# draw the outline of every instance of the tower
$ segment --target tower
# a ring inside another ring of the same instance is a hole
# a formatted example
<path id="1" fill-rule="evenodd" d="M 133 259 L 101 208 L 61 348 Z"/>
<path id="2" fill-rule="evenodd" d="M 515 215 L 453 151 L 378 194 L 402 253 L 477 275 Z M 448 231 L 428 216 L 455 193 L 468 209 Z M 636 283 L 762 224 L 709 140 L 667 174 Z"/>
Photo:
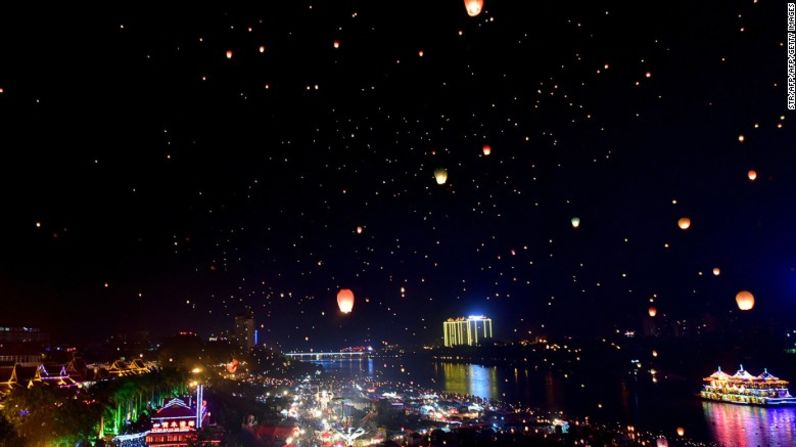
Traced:
<path id="1" fill-rule="evenodd" d="M 254 347 L 256 342 L 255 339 L 255 325 L 253 316 L 240 315 L 235 317 L 235 327 L 234 329 L 235 337 L 239 346 L 244 349 L 250 349 Z"/>

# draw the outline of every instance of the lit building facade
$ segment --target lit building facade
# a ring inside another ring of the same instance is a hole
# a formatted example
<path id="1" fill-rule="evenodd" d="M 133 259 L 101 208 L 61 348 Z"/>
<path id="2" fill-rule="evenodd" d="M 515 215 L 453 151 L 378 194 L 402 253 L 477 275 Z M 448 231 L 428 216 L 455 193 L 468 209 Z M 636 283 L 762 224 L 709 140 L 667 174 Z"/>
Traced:
<path id="1" fill-rule="evenodd" d="M 493 328 L 491 319 L 484 316 L 470 316 L 468 317 L 450 318 L 443 323 L 443 330 L 444 346 L 448 347 L 465 345 L 470 346 L 479 345 L 493 337 Z"/>
<path id="2" fill-rule="evenodd" d="M 249 349 L 253 348 L 257 342 L 256 339 L 255 323 L 253 318 L 249 316 L 235 316 L 235 337 L 238 343 L 242 348 Z"/>
<path id="3" fill-rule="evenodd" d="M 177 398 L 171 400 L 151 416 L 152 427 L 145 435 L 146 445 L 152 447 L 168 447 L 209 446 L 217 445 L 222 441 L 214 436 L 206 440 L 197 440 L 197 430 L 201 429 L 207 422 L 209 415 L 206 402 L 203 395 L 203 385 L 199 384 L 196 389 L 195 402 L 187 405 L 184 400 Z"/>

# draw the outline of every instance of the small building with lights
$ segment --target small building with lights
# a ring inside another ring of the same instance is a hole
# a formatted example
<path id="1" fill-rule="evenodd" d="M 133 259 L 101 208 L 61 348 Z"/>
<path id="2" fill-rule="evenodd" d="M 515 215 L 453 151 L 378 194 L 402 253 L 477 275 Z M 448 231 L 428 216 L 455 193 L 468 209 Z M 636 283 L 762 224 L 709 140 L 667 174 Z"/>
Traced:
<path id="1" fill-rule="evenodd" d="M 196 399 L 192 405 L 179 398 L 172 399 L 151 416 L 152 426 L 145 436 L 146 445 L 152 447 L 186 447 L 190 445 L 194 445 L 197 439 L 197 430 L 205 426 L 209 416 L 206 403 L 203 399 L 203 387 L 198 385 L 196 395 Z M 214 440 L 202 441 L 202 445 L 215 445 L 220 443 L 220 439 Z"/>

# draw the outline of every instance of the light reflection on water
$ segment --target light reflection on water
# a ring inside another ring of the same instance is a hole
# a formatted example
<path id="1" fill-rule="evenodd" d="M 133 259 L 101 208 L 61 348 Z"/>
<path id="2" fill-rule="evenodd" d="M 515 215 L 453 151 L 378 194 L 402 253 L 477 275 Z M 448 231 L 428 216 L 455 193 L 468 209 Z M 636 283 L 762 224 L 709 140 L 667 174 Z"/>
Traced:
<path id="1" fill-rule="evenodd" d="M 369 360 L 333 362 L 321 361 L 325 368 L 345 374 L 379 376 L 395 380 L 412 381 L 447 392 L 472 395 L 523 404 L 551 410 L 560 410 L 573 415 L 601 417 L 603 421 L 619 421 L 674 435 L 675 426 L 685 426 L 688 436 L 703 440 L 710 440 L 729 447 L 757 447 L 796 446 L 796 407 L 767 408 L 699 401 L 687 385 L 644 387 L 634 382 L 605 378 L 594 379 L 585 389 L 580 386 L 580 381 L 567 381 L 551 371 L 535 371 L 524 368 L 485 366 L 475 364 L 436 362 L 377 361 Z M 599 414 L 595 408 L 596 401 L 605 405 Z"/>
<path id="2" fill-rule="evenodd" d="M 443 383 L 442 386 L 443 390 L 453 393 L 470 395 L 488 398 L 498 398 L 498 391 L 497 368 L 471 364 L 445 363 L 435 364 L 434 368 L 438 375 L 441 366 Z"/>
<path id="3" fill-rule="evenodd" d="M 713 439 L 723 445 L 737 447 L 793 446 L 796 442 L 796 407 L 760 407 L 714 402 L 705 402 L 701 405 Z"/>

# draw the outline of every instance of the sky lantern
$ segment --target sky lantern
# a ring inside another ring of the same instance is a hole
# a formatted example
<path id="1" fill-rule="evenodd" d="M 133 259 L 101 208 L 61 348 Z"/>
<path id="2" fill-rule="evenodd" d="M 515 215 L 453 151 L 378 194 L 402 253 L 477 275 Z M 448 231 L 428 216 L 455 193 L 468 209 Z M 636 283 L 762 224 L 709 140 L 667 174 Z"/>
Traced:
<path id="1" fill-rule="evenodd" d="M 337 295 L 337 301 L 340 312 L 344 314 L 348 314 L 352 311 L 354 304 L 354 296 L 353 292 L 349 289 L 340 289 Z"/>
<path id="2" fill-rule="evenodd" d="M 447 170 L 444 168 L 437 168 L 434 172 L 434 176 L 437 183 L 437 184 L 442 185 L 446 183 L 448 175 Z"/>
<path id="3" fill-rule="evenodd" d="M 570 221 L 573 228 L 577 228 L 580 226 L 581 220 L 580 218 L 576 216 L 577 217 L 572 217 Z"/>
<path id="4" fill-rule="evenodd" d="M 334 40 L 333 43 L 333 48 L 335 49 L 339 49 L 340 47 L 340 41 L 338 40 Z"/>
<path id="5" fill-rule="evenodd" d="M 678 426 L 676 429 L 676 431 L 677 435 L 683 437 L 685 433 L 685 429 L 681 426 Z"/>
<path id="6" fill-rule="evenodd" d="M 656 443 L 656 447 L 669 447 L 668 441 L 665 436 L 661 436 L 657 438 Z"/>
<path id="7" fill-rule="evenodd" d="M 736 296 L 736 301 L 737 305 L 740 310 L 745 311 L 751 310 L 754 306 L 755 302 L 755 298 L 751 292 L 744 290 L 739 292 Z"/>
<path id="8" fill-rule="evenodd" d="M 712 270 L 712 272 L 714 276 L 718 276 L 720 275 L 721 271 L 719 267 L 714 267 Z"/>
<path id="9" fill-rule="evenodd" d="M 228 373 L 233 374 L 237 371 L 238 368 L 240 363 L 237 359 L 233 359 L 233 360 L 225 365 L 226 369 Z"/>
<path id="10" fill-rule="evenodd" d="M 484 4 L 484 0 L 464 0 L 464 2 L 468 16 L 473 17 L 478 16 L 481 12 Z"/>
<path id="11" fill-rule="evenodd" d="M 681 217 L 678 221 L 677 223 L 678 227 L 682 230 L 686 230 L 690 228 L 691 224 L 691 219 L 688 217 Z"/>
<path id="12" fill-rule="evenodd" d="M 490 145 L 486 144 L 484 144 L 482 149 L 483 151 L 483 155 L 485 156 L 489 156 L 491 153 L 492 149 Z"/>
<path id="13" fill-rule="evenodd" d="M 228 59 L 232 59 L 233 55 L 233 51 L 231 50 L 227 50 L 226 53 L 226 58 Z"/>
<path id="14" fill-rule="evenodd" d="M 356 229 L 356 234 L 362 234 L 363 230 L 363 227 L 361 226 L 357 226 Z"/>
<path id="15" fill-rule="evenodd" d="M 757 174 L 756 170 L 752 169 L 751 169 L 747 172 L 747 176 L 750 181 L 752 181 L 756 180 L 757 176 Z"/>
<path id="16" fill-rule="evenodd" d="M 655 317 L 657 314 L 657 308 L 654 306 L 650 306 L 648 309 L 648 315 L 651 317 Z"/>

